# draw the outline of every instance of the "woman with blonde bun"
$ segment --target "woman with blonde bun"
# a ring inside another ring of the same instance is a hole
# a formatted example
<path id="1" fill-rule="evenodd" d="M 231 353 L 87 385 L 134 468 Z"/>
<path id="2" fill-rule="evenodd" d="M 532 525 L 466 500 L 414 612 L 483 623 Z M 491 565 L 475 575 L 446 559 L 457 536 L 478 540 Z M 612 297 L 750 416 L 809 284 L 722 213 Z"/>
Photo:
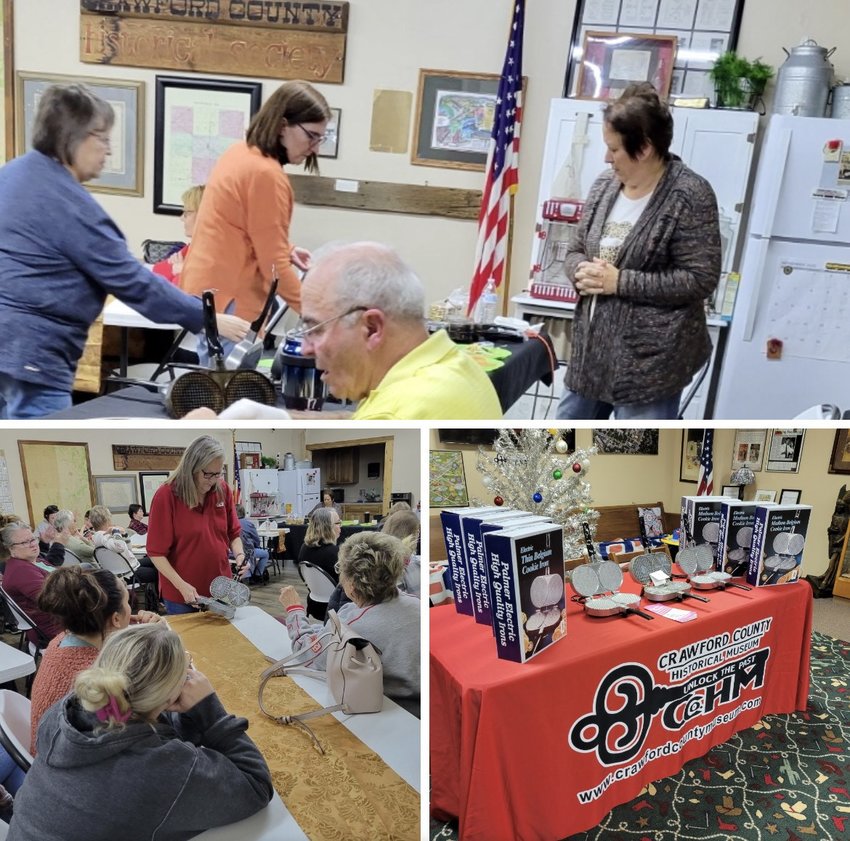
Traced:
<path id="1" fill-rule="evenodd" d="M 12 841 L 144 841 L 184 841 L 211 828 L 246 818 L 265 807 L 273 795 L 270 773 L 261 754 L 246 733 L 247 720 L 227 714 L 207 678 L 189 664 L 179 636 L 162 623 L 131 626 L 108 636 L 93 666 L 78 675 L 73 692 L 46 711 L 38 731 L 38 754 L 17 796 L 8 838 Z"/>

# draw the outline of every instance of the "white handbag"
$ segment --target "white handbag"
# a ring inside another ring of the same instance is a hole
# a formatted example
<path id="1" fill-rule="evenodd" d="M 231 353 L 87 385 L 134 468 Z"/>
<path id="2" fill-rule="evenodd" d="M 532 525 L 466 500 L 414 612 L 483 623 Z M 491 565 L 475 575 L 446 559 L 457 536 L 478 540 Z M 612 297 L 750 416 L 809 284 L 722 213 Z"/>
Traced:
<path id="1" fill-rule="evenodd" d="M 327 626 L 311 647 L 294 653 L 276 662 L 261 674 L 258 695 L 260 709 L 265 715 L 282 724 L 299 726 L 307 732 L 320 752 L 324 751 L 318 739 L 305 721 L 318 716 L 337 711 L 352 714 L 380 712 L 383 704 L 383 671 L 379 649 L 366 639 L 357 635 L 351 628 L 339 619 L 335 611 L 329 610 Z M 263 690 L 269 679 L 276 676 L 287 676 L 292 674 L 303 674 L 327 680 L 335 705 L 302 714 L 275 716 L 266 709 L 263 703 Z M 327 655 L 325 672 L 306 667 L 326 651 Z"/>

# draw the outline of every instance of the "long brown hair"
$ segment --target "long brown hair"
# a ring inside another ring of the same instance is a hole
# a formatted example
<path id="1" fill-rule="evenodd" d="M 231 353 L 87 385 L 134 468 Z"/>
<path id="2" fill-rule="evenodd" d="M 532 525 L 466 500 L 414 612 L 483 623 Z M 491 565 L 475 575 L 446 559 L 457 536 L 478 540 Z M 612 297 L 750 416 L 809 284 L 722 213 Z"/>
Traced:
<path id="1" fill-rule="evenodd" d="M 280 141 L 280 133 L 283 125 L 328 121 L 331 117 L 330 109 L 323 95 L 311 85 L 302 81 L 290 81 L 284 83 L 271 95 L 251 121 L 246 137 L 247 145 L 257 147 L 265 156 L 275 158 L 283 165 L 288 162 L 286 151 Z M 315 149 L 309 153 L 305 161 L 305 169 L 309 172 L 318 172 L 318 163 Z"/>

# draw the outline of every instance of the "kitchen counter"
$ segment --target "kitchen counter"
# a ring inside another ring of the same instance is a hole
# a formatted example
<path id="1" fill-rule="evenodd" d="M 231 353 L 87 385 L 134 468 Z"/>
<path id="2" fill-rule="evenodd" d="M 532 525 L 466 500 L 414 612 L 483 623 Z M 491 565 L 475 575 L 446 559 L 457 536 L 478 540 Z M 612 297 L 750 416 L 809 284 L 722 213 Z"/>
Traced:
<path id="1" fill-rule="evenodd" d="M 357 519 L 363 520 L 363 516 L 367 513 L 374 517 L 381 516 L 384 514 L 384 502 L 378 502 L 362 503 L 359 502 L 355 503 L 342 503 L 343 515 L 342 519 L 346 520 Z"/>

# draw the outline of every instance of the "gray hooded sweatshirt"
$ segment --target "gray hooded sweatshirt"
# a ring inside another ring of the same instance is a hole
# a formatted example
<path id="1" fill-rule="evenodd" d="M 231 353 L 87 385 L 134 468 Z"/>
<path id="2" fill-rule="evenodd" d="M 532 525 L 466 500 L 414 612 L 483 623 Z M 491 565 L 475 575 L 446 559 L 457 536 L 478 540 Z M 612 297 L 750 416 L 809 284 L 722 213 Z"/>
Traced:
<path id="1" fill-rule="evenodd" d="M 184 841 L 210 828 L 247 818 L 265 807 L 273 795 L 270 773 L 260 752 L 246 733 L 248 721 L 228 714 L 215 694 L 208 696 L 186 713 L 162 716 L 156 725 L 130 721 L 123 729 L 95 732 L 97 717 L 83 710 L 72 693 L 52 706 L 44 715 L 38 729 L 36 759 L 15 799 L 14 814 L 8 836 L 9 841 Z"/>

